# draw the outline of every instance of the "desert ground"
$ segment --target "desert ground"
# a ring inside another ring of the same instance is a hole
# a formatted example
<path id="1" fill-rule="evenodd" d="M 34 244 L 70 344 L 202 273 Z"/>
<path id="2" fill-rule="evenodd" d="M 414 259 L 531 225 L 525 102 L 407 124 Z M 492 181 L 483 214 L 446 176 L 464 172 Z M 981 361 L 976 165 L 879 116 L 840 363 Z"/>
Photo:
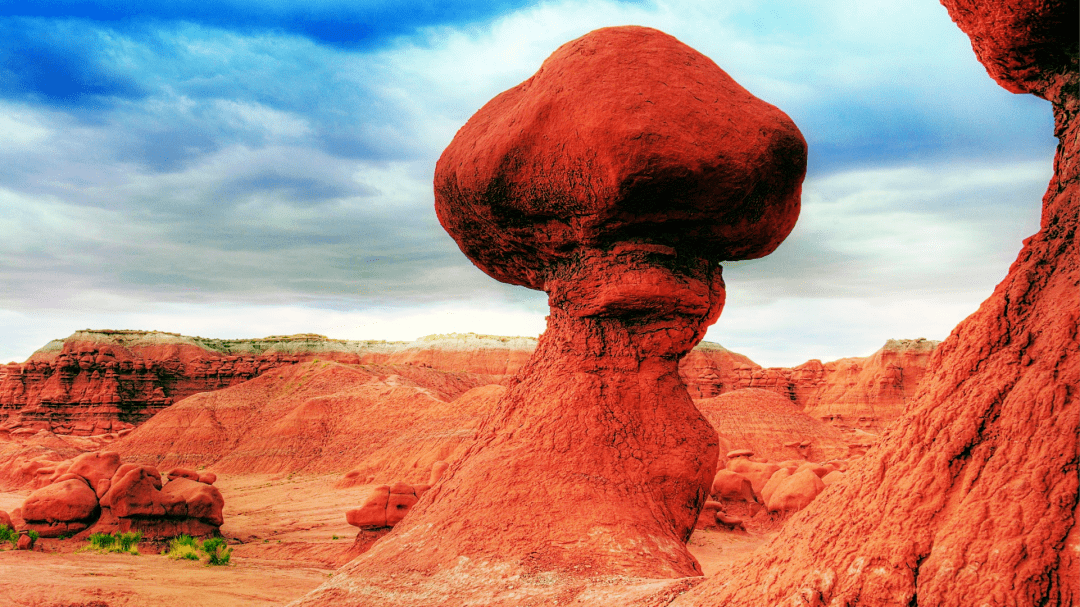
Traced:
<path id="1" fill-rule="evenodd" d="M 363 502 L 372 487 L 363 485 L 340 489 L 334 487 L 339 475 L 225 475 L 216 482 L 226 499 L 226 523 L 220 530 L 234 551 L 229 566 L 213 567 L 197 562 L 169 559 L 157 546 L 144 541 L 139 555 L 109 554 L 78 550 L 88 545 L 86 541 L 43 539 L 34 551 L 0 550 L 0 594 L 8 605 L 23 607 L 202 607 L 209 604 L 248 607 L 281 605 L 300 597 L 324 583 L 344 563 L 357 530 L 345 521 L 344 512 Z M 767 541 L 775 531 L 740 531 L 696 530 L 688 546 L 708 577 L 720 572 Z M 20 506 L 31 491 L 0 492 L 0 510 L 10 511 Z"/>

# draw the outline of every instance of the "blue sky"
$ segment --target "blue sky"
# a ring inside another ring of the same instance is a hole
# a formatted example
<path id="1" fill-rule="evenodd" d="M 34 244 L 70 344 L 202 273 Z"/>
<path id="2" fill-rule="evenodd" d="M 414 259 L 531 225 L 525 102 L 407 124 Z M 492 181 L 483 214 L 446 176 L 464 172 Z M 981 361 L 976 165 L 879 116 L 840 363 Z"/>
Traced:
<path id="1" fill-rule="evenodd" d="M 751 92 L 790 114 L 810 144 L 801 220 L 789 240 L 769 258 L 725 266 L 729 304 L 707 337 L 769 366 L 869 354 L 891 337 L 942 339 L 991 292 L 1038 223 L 1040 201 L 1052 171 L 1052 115 L 1048 102 L 1007 92 L 991 82 L 966 39 L 937 2 L 714 2 L 689 0 L 506 2 L 76 2 L 0 2 L 0 279 L 0 360 L 23 360 L 44 343 L 83 328 L 152 329 L 226 338 L 313 331 L 342 339 L 404 339 L 450 331 L 537 335 L 544 328 L 545 295 L 496 282 L 471 266 L 436 222 L 430 181 L 435 161 L 460 126 L 489 98 L 529 77 L 557 46 L 599 27 L 636 23 L 663 29 L 710 57 Z"/>

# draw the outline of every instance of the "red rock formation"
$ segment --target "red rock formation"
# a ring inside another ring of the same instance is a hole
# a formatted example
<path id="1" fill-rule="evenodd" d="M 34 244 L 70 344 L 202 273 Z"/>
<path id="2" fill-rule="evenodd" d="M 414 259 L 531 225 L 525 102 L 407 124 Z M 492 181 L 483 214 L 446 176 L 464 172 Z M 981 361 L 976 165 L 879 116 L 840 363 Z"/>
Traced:
<path id="1" fill-rule="evenodd" d="M 848 358 L 822 364 L 818 361 L 810 361 L 792 370 L 791 383 L 796 402 L 802 406 L 807 414 L 845 427 L 856 427 L 878 433 L 899 417 L 923 381 L 931 355 L 940 342 L 920 339 L 916 340 L 889 340 L 885 346 L 868 358 Z"/>
<path id="2" fill-rule="evenodd" d="M 1055 173 L 1045 196 L 1040 231 L 1027 240 L 1005 279 L 975 313 L 963 321 L 933 354 L 926 381 L 902 417 L 886 433 L 881 442 L 805 510 L 795 516 L 769 546 L 723 577 L 714 578 L 672 603 L 679 606 L 838 605 L 1078 605 L 1078 461 L 1077 429 L 1080 424 L 1080 355 L 1077 294 L 1080 290 L 1080 258 L 1075 233 L 1080 219 L 1080 139 L 1075 2 L 1018 0 L 994 3 L 945 0 L 951 15 L 971 37 L 977 53 L 992 75 L 1010 89 L 1033 92 L 1053 102 L 1059 144 L 1054 163 Z"/>
<path id="3" fill-rule="evenodd" d="M 602 28 L 559 48 L 532 78 L 488 102 L 458 133 L 435 167 L 436 210 L 443 225 L 477 266 L 499 280 L 547 291 L 551 313 L 535 353 L 511 384 L 496 413 L 481 426 L 478 440 L 398 527 L 301 604 L 519 605 L 530 600 L 620 601 L 679 592 L 688 582 L 671 580 L 702 572 L 685 547 L 711 483 L 718 453 L 714 431 L 694 407 L 678 374 L 678 363 L 720 313 L 724 292 L 717 261 L 764 256 L 777 247 L 794 225 L 805 164 L 805 145 L 795 126 L 779 110 L 751 96 L 708 59 L 661 32 L 643 27 Z"/>
<path id="4" fill-rule="evenodd" d="M 26 363 L 0 366 L 0 439 L 43 429 L 62 435 L 97 436 L 109 442 L 160 410 L 192 394 L 222 389 L 242 382 L 274 368 L 319 359 L 354 364 L 400 364 L 484 375 L 494 383 L 505 383 L 535 351 L 536 339 L 468 334 L 431 335 L 412 342 L 343 341 L 307 334 L 250 340 L 215 340 L 156 332 L 122 331 L 81 331 L 64 340 L 56 340 L 34 354 Z M 795 368 L 762 368 L 747 357 L 710 342 L 699 343 L 679 364 L 679 374 L 693 398 L 709 398 L 740 388 L 757 387 L 773 390 L 810 409 L 811 413 L 840 425 L 878 431 L 895 418 L 916 387 L 929 354 L 924 349 L 938 342 L 893 340 L 869 359 L 849 359 L 823 364 L 814 360 Z"/>
<path id="5" fill-rule="evenodd" d="M 184 533 L 195 536 L 216 535 L 222 522 L 223 497 L 215 487 L 178 476 L 164 484 L 156 467 L 121 463 L 117 452 L 96 452 L 83 454 L 64 464 L 50 484 L 32 493 L 21 507 L 22 529 L 36 531 L 43 537 L 56 537 L 78 533 L 142 531 L 146 538 L 172 537 Z"/>
<path id="6" fill-rule="evenodd" d="M 26 362 L 0 366 L 0 435 L 23 429 L 47 429 L 58 434 L 99 435 L 130 429 L 171 404 L 196 393 L 217 390 L 241 383 L 275 368 L 318 359 L 349 363 L 401 363 L 487 374 L 494 384 L 514 372 L 531 353 L 536 340 L 472 335 L 429 336 L 413 342 L 335 341 L 316 335 L 279 336 L 253 340 L 215 340 L 160 332 L 87 330 L 48 344 Z"/>
<path id="7" fill-rule="evenodd" d="M 466 373 L 451 373 L 409 365 L 347 365 L 331 362 L 310 362 L 280 368 L 242 384 L 218 391 L 194 395 L 163 411 L 111 447 L 127 459 L 164 468 L 211 466 L 219 473 L 344 472 L 352 468 L 381 479 L 398 478 L 417 483 L 425 482 L 433 461 L 457 456 L 474 437 L 481 414 L 488 412 L 501 386 L 482 387 L 490 378 Z"/>
<path id="8" fill-rule="evenodd" d="M 798 410 L 796 404 L 773 391 L 757 388 L 749 388 L 726 393 L 720 397 L 695 401 L 698 408 L 718 432 L 721 452 L 746 449 L 758 456 L 777 461 L 795 458 L 807 458 L 819 461 L 849 455 L 849 443 L 864 439 L 852 434 L 847 434 Z M 726 456 L 720 464 L 726 464 Z"/>
<path id="9" fill-rule="evenodd" d="M 701 342 L 680 362 L 679 369 L 680 377 L 686 385 L 689 394 L 695 399 L 714 397 L 742 387 L 749 387 L 749 376 L 752 371 L 761 367 L 745 356 L 731 351 L 715 343 L 709 342 Z M 744 374 L 746 379 L 744 386 Z"/>

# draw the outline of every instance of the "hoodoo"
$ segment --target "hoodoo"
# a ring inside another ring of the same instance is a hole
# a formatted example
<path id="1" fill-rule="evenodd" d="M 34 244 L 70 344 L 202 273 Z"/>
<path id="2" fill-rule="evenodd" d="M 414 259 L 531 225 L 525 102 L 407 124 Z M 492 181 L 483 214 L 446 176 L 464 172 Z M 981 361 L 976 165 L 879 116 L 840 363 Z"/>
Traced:
<path id="1" fill-rule="evenodd" d="M 482 270 L 498 280 L 547 292 L 550 308 L 547 330 L 493 413 L 478 430 L 477 441 L 389 535 L 298 605 L 520 605 L 549 600 L 628 605 L 672 596 L 693 584 L 702 571 L 685 546 L 711 486 L 718 455 L 717 435 L 694 406 L 679 375 L 678 364 L 720 314 L 725 294 L 719 262 L 760 257 L 773 251 L 795 226 L 806 159 L 806 144 L 792 121 L 780 110 L 752 96 L 710 60 L 665 33 L 641 26 L 600 29 L 560 47 L 530 79 L 492 99 L 459 131 L 438 162 L 434 178 L 437 216 L 462 250 Z"/>

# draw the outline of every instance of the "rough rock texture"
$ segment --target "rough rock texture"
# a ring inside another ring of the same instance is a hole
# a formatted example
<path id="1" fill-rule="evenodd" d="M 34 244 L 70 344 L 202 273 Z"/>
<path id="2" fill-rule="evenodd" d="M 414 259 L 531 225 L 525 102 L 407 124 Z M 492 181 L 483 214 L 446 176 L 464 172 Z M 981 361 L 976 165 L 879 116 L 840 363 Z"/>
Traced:
<path id="1" fill-rule="evenodd" d="M 310 362 L 280 368 L 245 383 L 219 391 L 194 395 L 166 409 L 112 446 L 127 459 L 164 468 L 211 466 L 219 473 L 345 472 L 353 467 L 361 483 L 399 478 L 418 483 L 426 481 L 432 462 L 456 457 L 473 438 L 481 415 L 489 410 L 501 386 L 486 387 L 490 376 L 447 372 L 411 365 L 348 365 L 326 361 Z"/>
<path id="2" fill-rule="evenodd" d="M 698 408 L 718 433 L 721 453 L 747 449 L 757 456 L 777 461 L 795 458 L 813 459 L 818 461 L 847 456 L 850 452 L 849 445 L 869 438 L 841 431 L 800 411 L 794 403 L 773 391 L 759 388 L 749 388 L 726 393 L 718 397 L 695 401 Z M 720 462 L 723 466 L 728 458 L 723 457 Z"/>
<path id="3" fill-rule="evenodd" d="M 1080 127 L 1077 122 L 1076 2 L 1025 2 L 979 3 L 946 1 L 951 14 L 971 36 L 979 57 L 1000 82 L 1045 96 L 1053 103 L 1059 144 L 1038 233 L 1029 238 L 1001 284 L 979 310 L 962 322 L 933 354 L 927 378 L 907 410 L 870 452 L 812 504 L 793 518 L 773 542 L 731 573 L 708 581 L 673 603 L 680 606 L 837 605 L 1073 605 L 1080 603 L 1076 511 L 1078 503 L 1077 429 L 1080 424 L 1080 362 L 1077 294 L 1080 290 L 1080 254 L 1075 240 L 1080 208 Z M 1056 40 L 1057 50 L 1042 52 L 1044 42 Z"/>
<path id="4" fill-rule="evenodd" d="M 709 489 L 718 455 L 715 432 L 695 408 L 680 378 L 677 365 L 719 315 L 725 295 L 717 261 L 766 256 L 794 226 L 805 165 L 805 143 L 792 122 L 781 111 L 751 96 L 713 63 L 668 35 L 644 27 L 600 29 L 559 48 L 531 79 L 491 100 L 462 128 L 438 162 L 435 176 L 436 210 L 443 225 L 477 266 L 499 280 L 547 291 L 551 313 L 534 355 L 510 384 L 495 413 L 482 424 L 477 441 L 392 532 L 300 604 L 516 605 L 542 601 L 627 604 L 673 596 L 702 571 L 685 546 Z"/>
<path id="5" fill-rule="evenodd" d="M 1075 95 L 1078 46 L 1077 24 L 1080 19 L 1078 4 L 1070 0 L 1006 0 L 997 2 L 992 9 L 979 0 L 943 0 L 943 4 L 956 24 L 971 38 L 973 49 L 990 76 L 1012 93 L 1031 93 L 1061 105 L 1067 96 Z"/>

